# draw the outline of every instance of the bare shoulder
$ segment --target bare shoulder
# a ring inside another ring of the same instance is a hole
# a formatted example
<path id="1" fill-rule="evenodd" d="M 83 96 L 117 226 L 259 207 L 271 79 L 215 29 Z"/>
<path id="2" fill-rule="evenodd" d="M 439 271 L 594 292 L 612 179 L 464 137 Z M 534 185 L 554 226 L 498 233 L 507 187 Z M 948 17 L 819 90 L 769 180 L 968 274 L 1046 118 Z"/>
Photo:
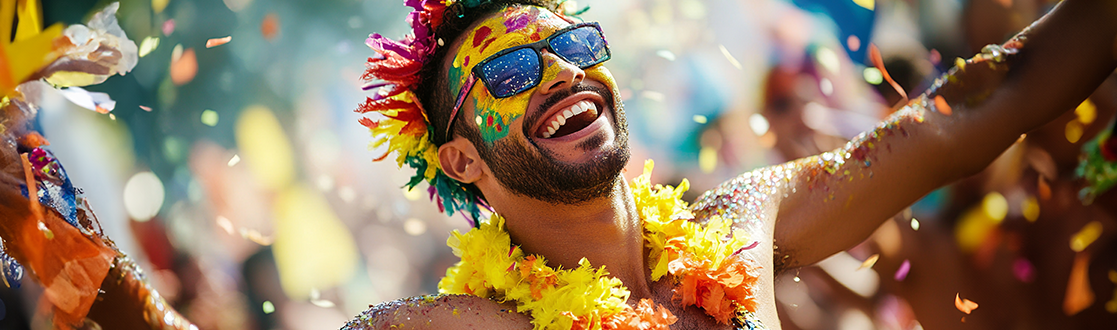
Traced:
<path id="1" fill-rule="evenodd" d="M 788 178 L 794 175 L 795 166 L 793 162 L 756 169 L 742 174 L 721 184 L 717 187 L 703 193 L 691 206 L 691 210 L 697 219 L 701 222 L 717 217 L 734 220 L 738 227 L 746 226 L 756 234 L 755 229 L 770 232 L 769 223 L 773 215 L 779 200 L 786 192 Z"/>
<path id="2" fill-rule="evenodd" d="M 380 329 L 532 329 L 529 317 L 516 312 L 514 306 L 509 304 L 501 304 L 491 300 L 475 296 L 465 295 L 429 295 L 401 299 L 372 306 L 347 323 L 342 329 L 347 330 Z"/>

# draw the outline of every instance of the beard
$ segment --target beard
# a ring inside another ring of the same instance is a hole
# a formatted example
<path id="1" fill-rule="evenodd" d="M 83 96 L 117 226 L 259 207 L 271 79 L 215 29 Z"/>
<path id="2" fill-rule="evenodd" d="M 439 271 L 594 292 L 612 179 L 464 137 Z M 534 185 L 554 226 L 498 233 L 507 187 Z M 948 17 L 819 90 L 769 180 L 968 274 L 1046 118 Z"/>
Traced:
<path id="1" fill-rule="evenodd" d="M 569 89 L 557 92 L 543 103 L 540 110 L 546 109 L 569 95 L 583 91 L 592 91 L 602 95 L 614 111 L 613 124 L 616 132 L 612 146 L 586 163 L 572 164 L 558 161 L 550 150 L 542 149 L 531 142 L 531 147 L 540 152 L 533 152 L 520 139 L 501 139 L 495 142 L 492 147 L 484 143 L 476 127 L 467 128 L 463 135 L 475 145 L 480 155 L 502 185 L 514 193 L 554 204 L 578 204 L 608 196 L 612 191 L 630 157 L 627 141 L 628 133 L 623 107 L 608 89 L 584 84 L 578 84 Z M 603 136 L 590 136 L 576 147 L 585 150 L 598 147 L 606 142 Z M 525 118 L 525 123 L 534 122 L 533 118 Z M 525 128 L 524 136 L 530 136 Z"/>

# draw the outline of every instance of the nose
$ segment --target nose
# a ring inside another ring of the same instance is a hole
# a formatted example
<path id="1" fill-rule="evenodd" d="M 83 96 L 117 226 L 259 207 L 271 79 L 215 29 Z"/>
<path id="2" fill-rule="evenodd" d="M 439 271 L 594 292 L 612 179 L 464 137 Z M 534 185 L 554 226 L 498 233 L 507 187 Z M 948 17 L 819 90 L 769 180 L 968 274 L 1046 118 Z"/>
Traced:
<path id="1" fill-rule="evenodd" d="M 584 80 L 585 76 L 585 72 L 577 66 L 553 54 L 548 51 L 544 50 L 543 55 L 545 65 L 544 75 L 540 84 L 540 93 L 546 94 L 576 85 Z"/>

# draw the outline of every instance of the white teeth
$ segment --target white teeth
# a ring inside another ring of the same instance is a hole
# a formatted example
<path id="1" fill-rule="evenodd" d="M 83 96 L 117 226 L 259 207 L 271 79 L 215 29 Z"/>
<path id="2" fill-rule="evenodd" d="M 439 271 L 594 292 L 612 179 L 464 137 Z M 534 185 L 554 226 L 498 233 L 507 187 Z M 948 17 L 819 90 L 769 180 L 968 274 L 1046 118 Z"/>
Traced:
<path id="1" fill-rule="evenodd" d="M 591 111 L 591 114 L 596 115 L 597 111 L 596 104 L 587 100 L 583 100 L 572 105 L 568 108 L 555 116 L 546 128 L 546 132 L 542 134 L 543 138 L 550 138 L 566 123 L 569 118 L 579 115 L 587 111 Z"/>

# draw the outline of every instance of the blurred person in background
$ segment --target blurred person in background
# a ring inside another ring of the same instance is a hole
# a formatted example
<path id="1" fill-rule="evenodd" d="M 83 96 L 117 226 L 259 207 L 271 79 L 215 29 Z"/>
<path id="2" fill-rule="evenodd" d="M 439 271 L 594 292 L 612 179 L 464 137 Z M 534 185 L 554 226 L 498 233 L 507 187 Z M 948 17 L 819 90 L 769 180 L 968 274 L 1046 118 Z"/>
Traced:
<path id="1" fill-rule="evenodd" d="M 746 174 L 702 196 L 690 208 L 676 198 L 685 190 L 649 186 L 650 162 L 630 188 L 618 175 L 627 160 L 625 118 L 614 83 L 601 63 L 609 59 L 607 44 L 599 27 L 578 21 L 573 13 L 552 3 L 454 2 L 415 1 L 409 20 L 415 32 L 398 42 L 373 34 L 367 42 L 378 53 L 369 59 L 366 89 L 378 91 L 357 110 L 373 117 L 360 120 L 398 160 L 418 171 L 409 186 L 426 180 L 441 209 L 470 215 L 478 228 L 464 234 L 454 233 L 448 243 L 462 259 L 440 283 L 441 292 L 455 295 L 412 298 L 373 307 L 348 324 L 350 328 L 470 326 L 493 327 L 655 327 L 778 327 L 772 295 L 773 275 L 786 268 L 812 263 L 863 240 L 886 218 L 937 187 L 982 169 L 1021 134 L 1054 119 L 1087 96 L 1113 68 L 1114 27 L 1105 25 L 1116 9 L 1106 2 L 1066 1 L 1037 24 L 1001 46 L 987 46 L 871 132 L 864 133 L 839 150 Z M 486 223 L 477 218 L 488 204 L 496 211 Z M 1060 62 L 1063 51 L 1079 55 L 1078 61 Z M 1060 61 L 1058 70 L 1047 64 Z"/>

